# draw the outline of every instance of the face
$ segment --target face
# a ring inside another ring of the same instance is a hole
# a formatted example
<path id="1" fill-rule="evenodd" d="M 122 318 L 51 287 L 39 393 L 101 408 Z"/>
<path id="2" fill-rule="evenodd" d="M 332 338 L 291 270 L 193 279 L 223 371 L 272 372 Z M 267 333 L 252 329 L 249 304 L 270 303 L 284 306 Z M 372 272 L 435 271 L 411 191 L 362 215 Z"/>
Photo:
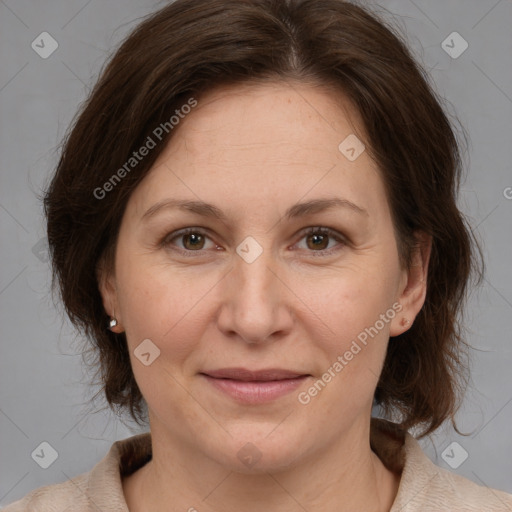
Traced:
<path id="1" fill-rule="evenodd" d="M 253 470 L 249 460 L 260 459 L 255 469 L 264 470 L 286 467 L 332 448 L 343 439 L 358 442 L 370 419 L 373 396 L 385 355 L 389 336 L 402 333 L 401 319 L 413 320 L 424 299 L 423 280 L 400 266 L 391 215 L 379 168 L 352 138 L 339 148 L 341 142 L 354 133 L 364 143 L 364 132 L 357 113 L 344 98 L 311 86 L 273 83 L 222 88 L 204 97 L 180 123 L 174 137 L 129 200 L 120 230 L 113 273 L 100 281 L 106 311 L 117 316 L 120 331 L 126 332 L 134 374 L 148 405 L 153 436 L 241 472 Z"/>

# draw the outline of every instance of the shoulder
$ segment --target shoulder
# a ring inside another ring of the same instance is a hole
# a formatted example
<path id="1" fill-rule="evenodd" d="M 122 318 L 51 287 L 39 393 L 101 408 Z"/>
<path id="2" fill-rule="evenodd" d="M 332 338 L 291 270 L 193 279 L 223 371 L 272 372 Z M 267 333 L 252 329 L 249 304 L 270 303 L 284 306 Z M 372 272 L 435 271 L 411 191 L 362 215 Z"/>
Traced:
<path id="1" fill-rule="evenodd" d="M 437 466 L 428 458 L 415 438 L 396 424 L 382 419 L 372 418 L 371 429 L 371 447 L 387 468 L 401 475 L 398 492 L 390 512 L 439 512 L 443 511 L 458 512 L 512 512 L 512 495 L 504 492 L 476 484 L 472 481 Z"/>
<path id="2" fill-rule="evenodd" d="M 2 512 L 62 512 L 64 509 L 67 512 L 76 512 L 89 510 L 88 501 L 86 490 L 90 473 L 86 473 L 75 478 L 62 483 L 47 486 L 39 488 L 31 492 L 21 499 L 13 503 L 2 509 Z"/>
<path id="3" fill-rule="evenodd" d="M 504 492 L 481 485 L 433 464 L 423 452 L 420 445 L 410 434 L 406 434 L 404 447 L 405 455 L 405 464 L 397 498 L 391 511 L 411 512 L 415 511 L 430 512 L 447 510 L 451 511 L 478 512 L 484 511 L 495 512 L 512 512 L 512 495 Z"/>
<path id="4" fill-rule="evenodd" d="M 122 482 L 123 477 L 148 461 L 151 456 L 151 439 L 150 434 L 140 434 L 130 438 L 114 442 L 106 456 L 90 471 L 62 483 L 41 487 L 31 492 L 21 499 L 3 508 L 1 512 L 82 512 L 93 510 L 128 512 L 124 496 Z"/>

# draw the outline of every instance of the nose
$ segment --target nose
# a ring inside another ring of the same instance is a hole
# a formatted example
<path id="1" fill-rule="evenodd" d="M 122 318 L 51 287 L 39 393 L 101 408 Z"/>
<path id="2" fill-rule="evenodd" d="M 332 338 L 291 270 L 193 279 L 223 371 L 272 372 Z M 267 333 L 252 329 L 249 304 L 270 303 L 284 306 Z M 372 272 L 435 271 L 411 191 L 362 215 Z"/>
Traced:
<path id="1" fill-rule="evenodd" d="M 249 344 L 262 344 L 272 342 L 289 334 L 293 326 L 292 299 L 294 295 L 287 285 L 283 270 L 279 271 L 279 266 L 273 261 L 269 251 L 265 251 L 254 261 L 249 263 L 236 254 L 234 267 L 223 281 L 222 304 L 218 319 L 218 327 L 226 336 L 239 339 Z"/>

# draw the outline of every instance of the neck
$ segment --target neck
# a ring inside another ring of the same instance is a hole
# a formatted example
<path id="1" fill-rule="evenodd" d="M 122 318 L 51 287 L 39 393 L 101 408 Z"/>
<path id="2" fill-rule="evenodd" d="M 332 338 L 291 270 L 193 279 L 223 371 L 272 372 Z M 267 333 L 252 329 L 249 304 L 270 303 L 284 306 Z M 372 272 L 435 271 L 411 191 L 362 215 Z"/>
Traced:
<path id="1" fill-rule="evenodd" d="M 150 510 L 154 512 L 173 511 L 221 512 L 275 510 L 286 512 L 310 511 L 341 512 L 352 510 L 366 510 L 374 512 L 389 511 L 395 498 L 400 478 L 386 468 L 369 447 L 369 421 L 362 433 L 361 426 L 357 425 L 344 438 L 329 446 L 324 453 L 315 452 L 314 456 L 304 456 L 296 465 L 278 470 L 244 474 L 230 470 L 183 443 L 166 437 L 152 425 L 153 457 L 151 461 L 123 482 L 126 498 L 130 511 L 139 512 Z"/>

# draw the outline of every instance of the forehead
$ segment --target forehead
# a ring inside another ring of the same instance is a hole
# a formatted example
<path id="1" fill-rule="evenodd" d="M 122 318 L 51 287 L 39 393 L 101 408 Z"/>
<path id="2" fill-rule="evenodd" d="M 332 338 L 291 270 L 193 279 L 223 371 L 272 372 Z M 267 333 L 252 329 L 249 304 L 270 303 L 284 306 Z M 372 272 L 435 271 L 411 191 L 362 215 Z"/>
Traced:
<path id="1" fill-rule="evenodd" d="M 356 109 L 340 91 L 336 92 L 324 86 L 315 86 L 291 82 L 270 82 L 266 83 L 249 83 L 217 88 L 202 97 L 194 111 L 181 122 L 174 139 L 170 145 L 170 150 L 177 149 L 179 142 L 183 142 L 183 130 L 193 144 L 187 147 L 188 151 L 197 151 L 202 153 L 201 148 L 212 143 L 219 148 L 229 147 L 234 152 L 239 145 L 241 152 L 253 151 L 256 155 L 261 149 L 283 147 L 294 145 L 295 152 L 297 144 L 302 145 L 310 151 L 323 151 L 330 144 L 337 148 L 340 136 L 357 133 L 361 139 L 365 138 L 363 124 Z M 279 151 L 273 150 L 274 154 L 278 155 Z"/>
<path id="2" fill-rule="evenodd" d="M 371 202 L 361 196 L 370 188 L 378 188 L 377 194 L 382 194 L 383 190 L 377 167 L 365 150 L 352 162 L 339 148 L 345 140 L 365 141 L 364 128 L 357 111 L 343 95 L 322 87 L 294 83 L 276 82 L 260 84 L 245 84 L 219 88 L 199 98 L 197 106 L 181 120 L 168 144 L 149 173 L 134 194 L 139 210 L 147 207 L 147 195 L 154 201 L 160 200 L 172 193 L 194 199 L 213 200 L 217 197 L 234 202 L 278 201 L 288 196 L 295 201 L 306 194 L 326 195 L 338 190 L 354 202 Z"/>

